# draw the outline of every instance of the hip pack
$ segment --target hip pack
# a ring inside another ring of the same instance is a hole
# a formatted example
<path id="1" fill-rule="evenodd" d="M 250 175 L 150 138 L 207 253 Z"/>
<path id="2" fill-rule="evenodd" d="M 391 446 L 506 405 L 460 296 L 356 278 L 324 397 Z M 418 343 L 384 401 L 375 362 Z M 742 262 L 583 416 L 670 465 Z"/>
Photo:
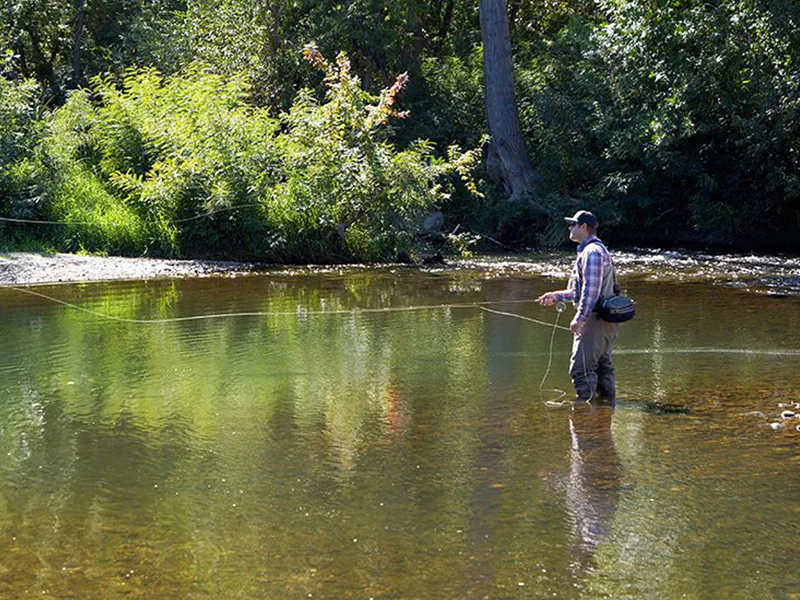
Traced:
<path id="1" fill-rule="evenodd" d="M 608 322 L 617 323 L 627 322 L 635 317 L 635 302 L 628 297 L 619 294 L 614 296 L 604 297 L 600 297 L 595 307 L 598 318 Z"/>

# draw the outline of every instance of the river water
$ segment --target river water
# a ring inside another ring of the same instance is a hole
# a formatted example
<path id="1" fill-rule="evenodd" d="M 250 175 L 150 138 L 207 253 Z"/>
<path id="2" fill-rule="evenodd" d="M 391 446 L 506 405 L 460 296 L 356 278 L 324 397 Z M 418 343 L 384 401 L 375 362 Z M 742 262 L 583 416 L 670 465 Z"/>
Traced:
<path id="1" fill-rule="evenodd" d="M 800 401 L 800 284 L 796 264 L 785 257 L 719 257 L 640 251 L 620 254 L 621 284 L 637 302 L 637 319 L 623 326 L 615 354 L 620 401 L 617 407 L 548 407 L 570 384 L 566 371 L 572 335 L 560 329 L 570 318 L 528 301 L 562 283 L 570 254 L 488 259 L 431 271 L 388 268 L 302 269 L 233 277 L 28 287 L 50 299 L 3 287 L 0 296 L 0 598 L 329 599 L 593 598 L 800 598 L 800 419 L 781 418 L 782 405 Z M 689 413 L 652 410 L 667 404 L 685 406 Z M 488 312 L 474 304 L 529 319 Z"/>

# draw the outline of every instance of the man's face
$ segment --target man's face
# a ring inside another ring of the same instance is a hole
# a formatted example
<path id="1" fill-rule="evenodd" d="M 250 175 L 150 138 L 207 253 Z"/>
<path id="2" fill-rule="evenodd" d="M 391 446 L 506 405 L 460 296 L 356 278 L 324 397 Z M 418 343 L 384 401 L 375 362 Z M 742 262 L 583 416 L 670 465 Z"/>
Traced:
<path id="1" fill-rule="evenodd" d="M 574 242 L 579 243 L 583 241 L 588 235 L 587 227 L 585 224 L 573 223 L 569 223 L 569 239 Z"/>

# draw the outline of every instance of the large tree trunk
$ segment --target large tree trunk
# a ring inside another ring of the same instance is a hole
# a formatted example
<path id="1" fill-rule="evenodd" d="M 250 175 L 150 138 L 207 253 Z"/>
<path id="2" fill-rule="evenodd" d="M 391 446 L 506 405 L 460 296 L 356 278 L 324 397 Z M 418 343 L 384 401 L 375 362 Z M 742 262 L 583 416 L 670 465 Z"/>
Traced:
<path id="1" fill-rule="evenodd" d="M 533 167 L 523 141 L 515 97 L 513 67 L 508 19 L 505 0 L 479 0 L 480 20 L 483 48 L 485 98 L 488 132 L 491 137 L 487 161 L 489 176 L 502 183 L 509 201 L 532 201 L 534 189 L 538 176 Z"/>
<path id="2" fill-rule="evenodd" d="M 434 44 L 434 52 L 438 54 L 438 53 L 444 45 L 444 42 L 450 29 L 454 10 L 455 0 L 448 0 L 444 9 L 444 13 L 441 17 L 436 38 Z"/>
<path id="3" fill-rule="evenodd" d="M 73 77 L 73 86 L 77 88 L 82 82 L 82 54 L 83 34 L 85 15 L 85 0 L 78 0 L 77 5 L 77 12 L 75 20 L 74 33 L 73 55 L 72 59 Z"/>

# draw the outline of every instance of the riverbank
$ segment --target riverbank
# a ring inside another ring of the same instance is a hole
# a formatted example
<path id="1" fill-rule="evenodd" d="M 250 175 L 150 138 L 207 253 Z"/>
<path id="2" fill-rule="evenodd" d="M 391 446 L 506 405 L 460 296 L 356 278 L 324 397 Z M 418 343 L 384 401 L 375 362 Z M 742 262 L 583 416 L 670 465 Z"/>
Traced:
<path id="1" fill-rule="evenodd" d="M 194 260 L 178 260 L 74 255 L 58 253 L 54 254 L 23 252 L 9 252 L 0 254 L 0 285 L 21 285 L 91 281 L 147 279 L 185 277 L 193 277 L 252 272 L 257 268 L 257 264 L 228 261 Z"/>
<path id="2" fill-rule="evenodd" d="M 332 265 L 282 266 L 248 262 L 201 260 L 177 260 L 18 252 L 0 253 L 0 285 L 23 285 L 99 281 L 220 276 L 252 273 L 266 270 L 286 272 L 376 268 L 420 268 L 425 270 L 462 269 L 483 271 L 489 276 L 513 277 L 524 276 L 544 276 L 560 280 L 568 277 L 574 258 L 574 251 L 549 252 L 500 255 L 481 255 L 469 260 L 449 258 L 446 264 L 414 267 L 405 265 Z M 720 254 L 696 251 L 631 248 L 614 250 L 615 261 L 623 283 L 644 280 L 715 283 L 773 296 L 800 296 L 800 263 L 795 256 L 775 254 Z"/>

